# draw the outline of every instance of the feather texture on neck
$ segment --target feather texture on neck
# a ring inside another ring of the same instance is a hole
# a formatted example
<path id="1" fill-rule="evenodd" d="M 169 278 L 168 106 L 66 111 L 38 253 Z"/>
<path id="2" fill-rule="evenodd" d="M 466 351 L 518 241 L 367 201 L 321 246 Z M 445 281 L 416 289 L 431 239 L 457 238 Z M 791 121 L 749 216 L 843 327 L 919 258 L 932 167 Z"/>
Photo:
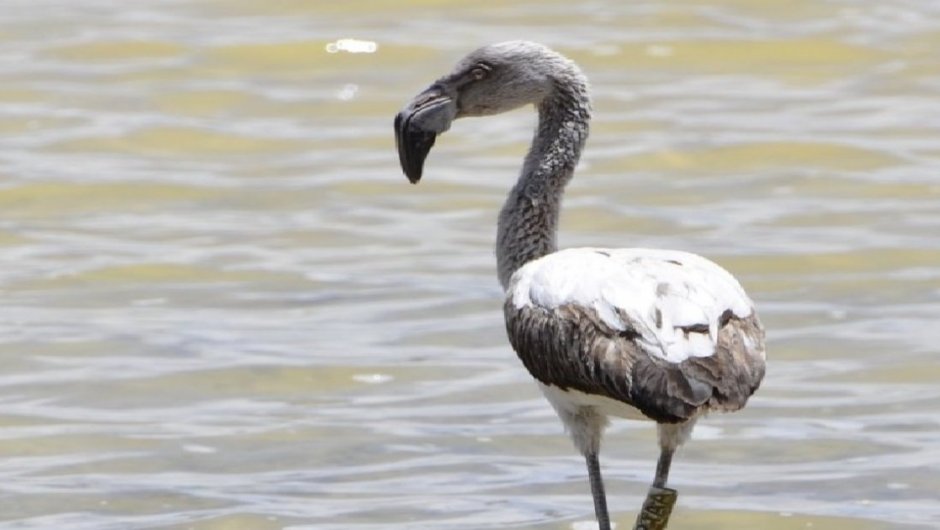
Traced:
<path id="1" fill-rule="evenodd" d="M 504 204 L 499 217 L 496 252 L 500 284 L 505 288 L 514 272 L 525 263 L 557 251 L 556 237 L 558 220 L 564 188 L 572 177 L 588 134 L 591 108 L 586 79 L 573 63 L 564 59 L 553 74 L 555 90 L 538 104 L 539 122 L 519 178 Z"/>

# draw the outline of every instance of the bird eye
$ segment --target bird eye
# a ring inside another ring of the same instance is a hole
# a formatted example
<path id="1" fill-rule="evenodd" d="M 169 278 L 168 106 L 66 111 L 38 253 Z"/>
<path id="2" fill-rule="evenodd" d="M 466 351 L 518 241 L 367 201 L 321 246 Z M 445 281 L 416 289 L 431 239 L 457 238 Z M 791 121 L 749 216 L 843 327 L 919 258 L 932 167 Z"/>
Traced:
<path id="1" fill-rule="evenodd" d="M 482 66 L 478 66 L 473 68 L 470 72 L 470 74 L 473 79 L 478 81 L 484 79 L 488 74 L 488 69 Z"/>

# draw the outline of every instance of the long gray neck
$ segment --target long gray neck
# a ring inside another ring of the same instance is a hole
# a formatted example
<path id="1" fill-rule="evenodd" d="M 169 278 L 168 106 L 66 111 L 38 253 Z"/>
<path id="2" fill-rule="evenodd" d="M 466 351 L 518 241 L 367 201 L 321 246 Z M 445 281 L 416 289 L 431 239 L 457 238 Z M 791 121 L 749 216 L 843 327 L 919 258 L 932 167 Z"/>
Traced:
<path id="1" fill-rule="evenodd" d="M 520 177 L 506 200 L 499 216 L 496 253 L 499 281 L 505 290 L 513 273 L 526 263 L 557 251 L 556 236 L 560 207 L 564 189 L 571 178 L 588 134 L 591 109 L 586 81 L 582 74 L 573 68 L 556 77 L 555 90 L 538 105 L 539 121 L 531 147 L 526 157 Z"/>

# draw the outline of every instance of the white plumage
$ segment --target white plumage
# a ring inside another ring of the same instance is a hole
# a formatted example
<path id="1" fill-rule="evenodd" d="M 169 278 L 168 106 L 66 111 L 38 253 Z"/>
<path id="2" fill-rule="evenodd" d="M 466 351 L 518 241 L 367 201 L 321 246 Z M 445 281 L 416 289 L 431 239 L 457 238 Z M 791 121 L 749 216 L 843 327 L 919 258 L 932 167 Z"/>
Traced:
<path id="1" fill-rule="evenodd" d="M 648 354 L 673 363 L 679 363 L 691 357 L 705 357 L 714 355 L 717 343 L 719 323 L 723 314 L 729 310 L 739 319 L 753 314 L 753 304 L 735 278 L 718 265 L 698 255 L 679 251 L 640 248 L 614 249 L 574 248 L 559 251 L 527 263 L 512 276 L 507 295 L 517 310 L 530 305 L 551 309 L 567 304 L 574 304 L 593 311 L 611 328 L 622 331 L 631 329 L 640 335 L 636 341 Z"/>

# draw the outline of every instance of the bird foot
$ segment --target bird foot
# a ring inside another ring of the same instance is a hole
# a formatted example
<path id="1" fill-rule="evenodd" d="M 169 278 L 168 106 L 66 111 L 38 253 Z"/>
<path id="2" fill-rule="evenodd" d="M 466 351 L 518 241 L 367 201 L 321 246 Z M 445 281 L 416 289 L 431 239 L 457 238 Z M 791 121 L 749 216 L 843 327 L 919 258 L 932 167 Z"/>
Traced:
<path id="1" fill-rule="evenodd" d="M 665 530 L 674 505 L 676 502 L 678 493 L 675 489 L 652 486 L 649 490 L 645 501 L 635 523 L 634 530 Z"/>

